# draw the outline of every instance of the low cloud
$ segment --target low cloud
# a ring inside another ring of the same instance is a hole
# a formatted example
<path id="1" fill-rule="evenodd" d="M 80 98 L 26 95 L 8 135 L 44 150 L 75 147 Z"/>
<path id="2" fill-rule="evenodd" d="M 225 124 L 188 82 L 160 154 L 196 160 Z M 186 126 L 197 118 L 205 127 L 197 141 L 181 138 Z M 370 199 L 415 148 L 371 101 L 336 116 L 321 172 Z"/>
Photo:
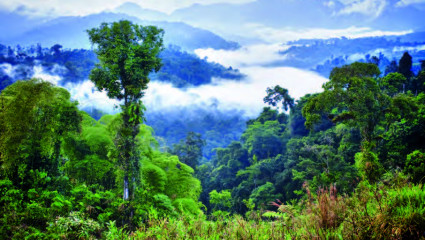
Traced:
<path id="1" fill-rule="evenodd" d="M 251 37 L 255 37 L 269 43 L 282 43 L 302 39 L 324 39 L 344 37 L 351 38 L 374 37 L 378 36 L 399 35 L 404 35 L 413 32 L 412 30 L 400 31 L 389 31 L 375 30 L 368 27 L 352 27 L 341 29 L 310 28 L 304 29 L 296 29 L 298 30 L 287 28 L 280 29 L 278 28 L 274 28 L 259 24 L 255 23 L 244 25 L 247 29 L 246 33 L 249 33 Z"/>
<path id="2" fill-rule="evenodd" d="M 238 111 L 243 112 L 244 116 L 249 117 L 253 117 L 257 116 L 265 105 L 263 102 L 267 87 L 271 87 L 278 85 L 288 89 L 291 96 L 298 98 L 308 93 L 319 92 L 323 83 L 327 80 L 316 73 L 287 67 L 265 68 L 267 67 L 249 67 L 243 69 L 243 73 L 249 75 L 245 81 L 233 81 L 222 79 L 215 79 L 212 84 L 205 85 L 183 89 L 177 88 L 168 83 L 156 82 L 150 82 L 147 90 L 142 100 L 150 112 L 154 112 L 159 111 L 163 112 L 170 111 L 177 108 L 188 108 L 193 107 L 208 110 L 217 110 L 221 112 Z M 105 92 L 100 92 L 96 90 L 94 84 L 88 80 L 81 83 L 75 84 L 69 83 L 63 87 L 69 90 L 73 99 L 78 101 L 80 108 L 85 109 L 95 108 L 107 113 L 115 113 L 119 112 L 119 101 L 108 98 Z"/>
<path id="3" fill-rule="evenodd" d="M 328 80 L 315 73 L 294 68 L 286 67 L 275 67 L 271 68 L 263 67 L 248 67 L 240 70 L 249 77 L 244 81 L 233 81 L 216 79 L 212 84 L 184 89 L 176 88 L 167 83 L 151 82 L 143 100 L 148 109 L 172 109 L 178 107 L 194 106 L 205 108 L 214 108 L 220 111 L 240 110 L 244 112 L 245 116 L 256 117 L 265 105 L 263 102 L 267 87 L 271 87 L 279 85 L 289 90 L 290 95 L 298 99 L 308 93 L 312 93 L 321 91 L 321 85 Z"/>
<path id="4" fill-rule="evenodd" d="M 109 98 L 104 91 L 100 91 L 96 90 L 94 83 L 89 80 L 78 83 L 68 83 L 62 87 L 66 88 L 70 92 L 72 100 L 78 101 L 80 109 L 97 109 L 109 114 L 119 113 L 120 109 L 119 108 L 120 102 L 117 100 Z"/>
<path id="5" fill-rule="evenodd" d="M 419 46 L 409 47 L 397 47 L 393 48 L 393 52 L 411 52 L 424 51 L 425 49 L 425 45 L 417 45 Z"/>
<path id="6" fill-rule="evenodd" d="M 40 78 L 44 80 L 45 81 L 52 83 L 52 84 L 59 85 L 60 80 L 61 82 L 61 77 L 57 75 L 51 75 L 48 73 L 44 71 L 42 66 L 34 66 L 34 73 L 33 78 Z"/>
<path id="7" fill-rule="evenodd" d="M 250 66 L 261 65 L 265 65 L 279 60 L 283 60 L 284 56 L 278 53 L 281 51 L 285 50 L 290 46 L 284 46 L 280 44 L 259 44 L 255 45 L 244 46 L 237 50 L 231 51 L 226 50 L 204 49 L 199 49 L 195 50 L 195 54 L 196 54 L 201 58 L 207 57 L 209 61 L 219 63 L 224 66 L 228 67 L 232 66 L 237 68 Z"/>
<path id="8" fill-rule="evenodd" d="M 13 74 L 13 66 L 11 64 L 7 63 L 2 63 L 4 64 L 0 64 L 0 71 L 2 71 L 5 75 L 12 76 Z"/>

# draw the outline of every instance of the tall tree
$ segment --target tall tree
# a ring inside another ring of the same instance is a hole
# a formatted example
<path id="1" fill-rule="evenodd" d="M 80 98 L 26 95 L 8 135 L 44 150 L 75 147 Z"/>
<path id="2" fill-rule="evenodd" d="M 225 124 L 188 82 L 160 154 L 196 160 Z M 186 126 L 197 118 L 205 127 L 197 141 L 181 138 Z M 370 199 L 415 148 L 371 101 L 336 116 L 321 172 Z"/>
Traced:
<path id="1" fill-rule="evenodd" d="M 375 64 L 361 63 L 357 62 L 340 68 L 334 68 L 330 75 L 330 81 L 323 85 L 324 91 L 309 100 L 302 110 L 303 115 L 306 119 L 305 125 L 311 129 L 315 124 L 321 120 L 321 113 L 327 112 L 333 123 L 342 122 L 354 127 L 358 127 L 362 136 L 362 152 L 357 156 L 359 170 L 365 172 L 364 176 L 373 181 L 378 175 L 379 163 L 375 153 L 373 152 L 375 147 L 376 127 L 384 118 L 385 114 L 391 103 L 391 99 L 387 95 L 383 94 L 376 80 L 380 73 L 379 69 Z"/>
<path id="2" fill-rule="evenodd" d="M 407 52 L 404 52 L 404 53 L 399 62 L 398 71 L 400 73 L 406 77 L 409 81 L 413 74 L 411 70 L 412 68 L 412 59 L 411 55 Z"/>
<path id="3" fill-rule="evenodd" d="M 202 139 L 201 134 L 193 132 L 189 132 L 187 135 L 185 140 L 180 140 L 179 144 L 174 144 L 172 149 L 170 153 L 178 156 L 180 161 L 190 166 L 195 170 L 199 162 L 202 158 L 202 152 L 205 145 L 205 140 Z"/>
<path id="4" fill-rule="evenodd" d="M 91 42 L 95 47 L 95 51 L 99 59 L 99 64 L 91 71 L 90 78 L 99 90 L 106 90 L 108 97 L 123 100 L 122 109 L 122 123 L 115 139 L 115 143 L 119 152 L 118 157 L 119 166 L 123 171 L 123 199 L 131 202 L 134 198 L 134 193 L 136 186 L 140 179 L 139 172 L 140 164 L 135 142 L 143 116 L 144 106 L 140 100 L 143 96 L 149 81 L 149 74 L 153 71 L 158 72 L 161 66 L 161 61 L 158 55 L 163 49 L 163 30 L 153 26 L 140 26 L 132 23 L 124 20 L 112 23 L 102 23 L 100 27 L 91 29 L 87 31 Z"/>

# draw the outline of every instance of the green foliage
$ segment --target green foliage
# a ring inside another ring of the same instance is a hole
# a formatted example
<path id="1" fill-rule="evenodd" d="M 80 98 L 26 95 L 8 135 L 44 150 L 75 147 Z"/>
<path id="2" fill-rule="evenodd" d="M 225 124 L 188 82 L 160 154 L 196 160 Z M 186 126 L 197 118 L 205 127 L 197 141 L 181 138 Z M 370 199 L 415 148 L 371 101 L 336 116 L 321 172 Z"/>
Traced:
<path id="1" fill-rule="evenodd" d="M 113 135 L 111 126 L 114 122 L 108 122 L 109 124 L 105 125 L 98 122 L 85 113 L 81 113 L 82 117 L 83 117 L 81 134 L 69 135 L 64 144 L 63 153 L 68 157 L 68 161 L 64 165 L 63 169 L 70 177 L 80 182 L 84 182 L 89 185 L 96 184 L 100 184 L 106 188 L 110 189 L 115 185 L 113 180 L 115 180 L 113 171 L 114 163 L 111 158 L 111 157 L 115 155 L 115 147 L 111 136 Z"/>
<path id="2" fill-rule="evenodd" d="M 186 137 L 185 141 L 181 140 L 178 144 L 173 144 L 173 148 L 170 152 L 171 154 L 176 155 L 178 156 L 180 161 L 195 169 L 199 163 L 201 158 L 202 158 L 202 152 L 203 148 L 205 145 L 205 141 L 202 139 L 200 134 L 192 132 L 189 132 Z"/>
<path id="3" fill-rule="evenodd" d="M 152 163 L 159 167 L 166 173 L 167 181 L 165 188 L 164 193 L 172 199 L 185 198 L 192 199 L 193 201 L 197 201 L 199 197 L 201 190 L 201 186 L 199 180 L 193 177 L 193 169 L 186 165 L 180 162 L 176 156 L 170 156 L 157 152 L 153 154 Z"/>
<path id="4" fill-rule="evenodd" d="M 288 105 L 289 115 L 265 107 L 258 117 L 247 122 L 247 127 L 240 140 L 224 148 L 218 148 L 212 161 L 197 167 L 203 147 L 202 135 L 192 133 L 174 149 L 179 156 L 160 151 L 152 128 L 142 124 L 144 107 L 139 100 L 144 89 L 142 85 L 122 84 L 116 89 L 126 100 L 121 114 L 104 116 L 98 121 L 77 110 L 76 103 L 69 101 L 69 93 L 39 80 L 18 82 L 6 88 L 0 95 L 0 239 L 249 239 L 421 239 L 425 230 L 425 192 L 422 185 L 424 173 L 425 94 L 416 86 L 404 92 L 405 76 L 395 73 L 380 78 L 378 69 L 372 64 L 355 64 L 334 69 L 323 93 L 306 96 Z M 116 29 L 113 24 L 93 31 L 106 36 L 119 30 L 132 35 L 130 29 L 139 27 L 122 22 L 123 29 Z M 278 102 L 290 97 L 282 87 L 268 90 L 267 101 Z M 132 44 L 123 44 L 122 53 L 129 56 L 125 71 L 136 74 L 132 61 L 138 61 L 126 47 L 134 48 Z M 104 68 L 112 73 L 122 74 L 114 68 L 115 60 L 103 55 Z M 62 48 L 58 45 L 53 47 L 54 56 L 59 57 Z M 300 125 L 304 123 L 313 130 L 309 133 Z M 210 219 L 202 212 L 202 208 L 210 210 Z M 411 76 L 409 85 L 419 78 Z M 130 95 L 134 89 L 140 92 Z M 125 78 L 116 77 L 122 82 Z M 244 214 L 245 218 L 235 214 Z"/>
<path id="5" fill-rule="evenodd" d="M 122 123 L 119 127 L 117 133 L 114 138 L 114 142 L 117 149 L 117 162 L 121 168 L 123 187 L 123 199 L 131 201 L 134 200 L 135 190 L 140 180 L 140 160 L 138 151 L 136 146 L 137 138 L 144 114 L 145 107 L 140 100 L 143 95 L 149 81 L 149 74 L 153 71 L 157 72 L 161 66 L 161 60 L 158 55 L 163 49 L 163 30 L 153 26 L 149 26 L 143 27 L 125 20 L 108 24 L 103 22 L 100 27 L 87 30 L 90 40 L 96 47 L 95 51 L 99 58 L 99 62 L 90 74 L 90 78 L 99 90 L 106 90 L 109 97 L 124 101 L 122 107 Z M 131 222 L 132 210 L 130 209 L 128 222 L 132 228 Z"/>
<path id="6" fill-rule="evenodd" d="M 415 151 L 408 155 L 407 154 L 407 159 L 405 169 L 404 167 L 404 172 L 410 175 L 413 182 L 417 183 L 425 181 L 425 157 L 424 153 L 418 150 L 415 150 Z"/>
<path id="7" fill-rule="evenodd" d="M 384 113 L 383 109 L 387 107 L 390 102 L 386 96 L 382 94 L 375 79 L 380 73 L 376 65 L 372 64 L 358 63 L 359 62 L 339 68 L 335 68 L 330 75 L 330 81 L 324 84 L 324 92 L 309 100 L 303 109 L 303 115 L 306 119 L 305 125 L 310 128 L 321 119 L 321 111 L 331 114 L 333 122 L 343 122 L 360 128 L 363 138 L 368 141 L 372 139 L 376 125 L 381 121 Z"/>
<path id="8" fill-rule="evenodd" d="M 79 117 L 76 103 L 70 101 L 70 95 L 65 89 L 61 88 L 55 87 L 50 83 L 37 79 L 33 79 L 28 81 L 19 81 L 9 86 L 1 92 L 0 99 L 2 106 L 0 110 L 0 163 L 2 167 L 1 176 L 7 176 L 13 181 L 17 183 L 19 178 L 23 179 L 26 171 L 22 169 L 45 169 L 49 174 L 58 175 L 58 171 L 61 141 L 68 133 L 77 131 L 79 128 Z M 16 171 L 21 168 L 20 174 Z"/>
<path id="9" fill-rule="evenodd" d="M 159 167 L 149 162 L 144 162 L 141 171 L 143 181 L 148 188 L 155 192 L 163 192 L 167 183 L 167 176 L 166 172 Z"/>
<path id="10" fill-rule="evenodd" d="M 48 228 L 48 232 L 51 236 L 55 238 L 68 239 L 89 239 L 98 238 L 100 235 L 101 226 L 95 221 L 93 219 L 87 218 L 80 212 L 71 212 L 68 217 L 58 217 Z"/>
<path id="11" fill-rule="evenodd" d="M 281 124 L 277 121 L 267 121 L 263 123 L 256 122 L 248 126 L 246 130 L 242 135 L 241 139 L 246 147 L 250 156 L 253 157 L 255 156 L 261 159 L 273 157 L 277 155 L 283 146 L 283 142 L 280 136 L 285 129 L 285 125 Z"/>
<path id="12" fill-rule="evenodd" d="M 396 94 L 397 93 L 404 91 L 407 83 L 407 81 L 406 77 L 399 73 L 390 73 L 383 78 L 382 77 L 381 83 L 380 83 L 385 90 L 388 91 L 388 95 L 392 96 Z"/>
<path id="13" fill-rule="evenodd" d="M 152 26 L 145 27 L 133 24 L 124 20 L 110 24 L 104 23 L 98 28 L 94 28 L 87 31 L 91 42 L 95 44 L 96 50 L 95 50 L 100 62 L 92 71 L 89 78 L 95 83 L 99 90 L 106 90 L 110 98 L 125 99 L 125 101 L 137 101 L 142 95 L 142 91 L 147 88 L 148 78 L 149 73 L 153 70 L 158 71 L 161 65 L 161 62 L 158 56 L 162 49 L 163 42 L 162 38 L 163 34 L 163 30 Z M 115 79 L 119 79 L 118 83 Z"/>
<path id="14" fill-rule="evenodd" d="M 117 240 L 126 239 L 125 237 L 125 233 L 122 228 L 118 228 L 115 223 L 115 221 L 111 221 L 106 225 L 108 225 L 108 229 L 105 235 L 105 238 L 108 240 Z"/>
<path id="15" fill-rule="evenodd" d="M 231 201 L 231 195 L 230 191 L 226 190 L 225 190 L 218 192 L 215 190 L 214 190 L 209 193 L 210 203 L 215 207 L 212 209 L 217 210 L 230 210 L 232 204 Z"/>
<path id="16" fill-rule="evenodd" d="M 267 207 L 270 203 L 271 202 L 276 200 L 277 199 L 281 198 L 281 195 L 275 193 L 275 189 L 274 185 L 270 182 L 268 182 L 264 184 L 253 190 L 249 198 L 254 200 L 252 201 L 258 206 L 262 206 L 262 208 L 267 208 Z"/>
<path id="17" fill-rule="evenodd" d="M 382 167 L 379 162 L 379 160 L 376 154 L 370 151 L 367 152 L 365 151 L 361 152 L 360 152 L 355 155 L 356 166 L 359 170 L 359 172 L 364 179 L 368 180 L 373 182 L 378 180 L 380 177 L 382 171 Z"/>
<path id="18" fill-rule="evenodd" d="M 192 199 L 188 198 L 179 198 L 173 201 L 173 206 L 182 214 L 183 214 L 194 217 L 198 216 L 203 213 L 202 212 L 199 207 L 197 203 L 197 202 Z"/>

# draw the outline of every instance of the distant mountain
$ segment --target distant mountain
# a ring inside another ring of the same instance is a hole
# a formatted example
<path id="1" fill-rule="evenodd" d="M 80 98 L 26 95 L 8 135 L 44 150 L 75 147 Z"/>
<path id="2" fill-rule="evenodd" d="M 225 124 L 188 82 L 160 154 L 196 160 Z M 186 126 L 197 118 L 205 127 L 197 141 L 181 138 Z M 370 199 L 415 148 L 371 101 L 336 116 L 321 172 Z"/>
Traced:
<path id="1" fill-rule="evenodd" d="M 328 78 L 331 69 L 357 61 L 370 62 L 373 55 L 379 59 L 379 66 L 382 72 L 385 72 L 385 68 L 389 65 L 390 61 L 394 60 L 398 61 L 405 51 L 409 52 L 413 59 L 413 71 L 417 73 L 421 60 L 425 60 L 425 32 L 417 32 L 399 36 L 392 36 L 370 37 L 352 39 L 344 38 L 320 39 L 300 40 L 287 43 L 292 46 L 285 50 L 280 52 L 284 57 L 273 65 L 281 65 L 313 70 Z"/>
<path id="2" fill-rule="evenodd" d="M 39 18 L 33 17 L 31 18 L 23 15 L 16 12 L 10 12 L 0 9 L 0 31 L 1 33 L 0 38 L 6 37 L 10 38 L 15 37 L 29 30 L 46 21 L 46 18 Z"/>
<path id="3" fill-rule="evenodd" d="M 273 28 L 284 29 L 292 28 L 296 30 L 308 28 L 315 28 L 338 29 L 352 27 L 367 27 L 375 29 L 396 31 L 409 29 L 418 30 L 425 27 L 425 12 L 414 6 L 397 7 L 396 2 L 392 1 L 388 2 L 380 15 L 376 17 L 362 14 L 355 12 L 347 14 L 340 13 L 346 6 L 338 1 L 296 0 L 258 0 L 242 4 L 236 4 L 224 3 L 207 5 L 195 4 L 189 7 L 176 10 L 171 14 L 171 18 L 175 21 L 182 21 L 197 27 L 206 28 L 218 33 L 227 38 L 241 31 L 241 28 L 254 24 L 258 24 Z"/>
<path id="4" fill-rule="evenodd" d="M 167 14 L 161 12 L 143 8 L 137 4 L 131 2 L 127 2 L 112 10 L 112 12 L 117 13 L 121 13 L 126 14 L 130 16 L 138 17 L 138 18 L 143 20 L 158 21 L 163 21 L 170 20 L 170 16 Z"/>
<path id="5" fill-rule="evenodd" d="M 214 23 L 226 26 L 225 22 L 229 25 L 244 23 L 258 23 L 273 27 L 302 27 L 325 26 L 327 20 L 332 13 L 332 9 L 325 7 L 321 1 L 313 0 L 300 0 L 296 1 L 290 0 L 259 0 L 243 4 L 237 4 L 223 3 L 207 5 L 195 4 L 186 8 L 179 9 L 172 13 L 171 17 L 176 20 L 181 20 L 186 22 L 202 24 L 210 24 Z"/>
<path id="6" fill-rule="evenodd" d="M 238 48 L 238 44 L 234 42 L 230 42 L 209 31 L 192 27 L 184 23 L 174 22 L 169 22 L 145 21 L 138 18 L 129 16 L 124 14 L 110 13 L 101 13 L 81 17 L 75 16 L 58 18 L 42 23 L 31 29 L 15 36 L 3 35 L 0 36 L 0 43 L 11 45 L 21 44 L 22 45 L 29 45 L 39 43 L 45 46 L 51 46 L 57 43 L 61 44 L 64 48 L 83 48 L 87 49 L 91 47 L 89 41 L 88 35 L 85 31 L 90 28 L 97 27 L 103 22 L 109 22 L 118 21 L 123 19 L 127 19 L 135 23 L 146 25 L 154 25 L 164 29 L 165 31 L 164 41 L 166 45 L 170 44 L 177 45 L 189 51 L 199 48 L 230 49 L 234 49 Z"/>

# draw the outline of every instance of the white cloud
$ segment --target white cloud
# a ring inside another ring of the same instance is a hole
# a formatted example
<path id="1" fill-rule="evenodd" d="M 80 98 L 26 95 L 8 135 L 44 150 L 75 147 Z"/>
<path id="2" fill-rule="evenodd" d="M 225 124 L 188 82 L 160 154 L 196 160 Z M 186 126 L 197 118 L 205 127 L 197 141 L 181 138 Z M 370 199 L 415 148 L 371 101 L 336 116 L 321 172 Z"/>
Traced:
<path id="1" fill-rule="evenodd" d="M 202 108 L 207 110 L 213 108 L 222 112 L 231 111 L 242 111 L 246 117 L 253 117 L 257 116 L 265 105 L 263 102 L 267 87 L 271 87 L 278 85 L 288 89 L 291 96 L 298 99 L 308 93 L 319 92 L 323 83 L 328 80 L 313 72 L 287 67 L 276 67 L 272 68 L 258 67 L 243 68 L 243 72 L 249 76 L 245 81 L 232 81 L 221 79 L 215 79 L 212 84 L 205 85 L 184 89 L 173 87 L 170 83 L 154 82 L 150 82 L 145 95 L 142 100 L 149 111 L 166 111 L 181 107 L 193 107 Z M 119 112 L 119 101 L 108 98 L 105 92 L 100 92 L 96 90 L 94 85 L 91 81 L 87 80 L 77 84 L 68 83 L 64 87 L 70 91 L 73 100 L 77 100 L 81 109 L 90 109 L 95 108 L 111 114 Z"/>
<path id="2" fill-rule="evenodd" d="M 180 107 L 195 107 L 207 109 L 213 107 L 220 111 L 242 111 L 248 117 L 254 117 L 259 114 L 264 106 L 263 99 L 267 87 L 271 87 L 279 85 L 289 90 L 290 95 L 298 99 L 308 93 L 319 92 L 323 83 L 328 80 L 315 73 L 287 67 L 270 68 L 256 67 L 250 67 L 242 70 L 250 77 L 244 81 L 233 81 L 216 79 L 212 84 L 189 88 L 185 89 L 175 88 L 171 84 L 158 82 L 150 82 L 143 101 L 149 111 L 165 111 L 174 109 Z M 78 84 L 67 83 L 64 87 L 70 91 L 73 100 L 78 100 L 80 108 L 85 109 L 95 108 L 111 114 L 119 112 L 119 101 L 108 98 L 105 92 L 100 92 L 96 90 L 94 84 L 88 80 Z"/>
<path id="3" fill-rule="evenodd" d="M 13 76 L 13 66 L 11 64 L 7 63 L 2 63 L 4 64 L 0 64 L 0 71 L 3 71 L 6 75 L 11 76 Z"/>
<path id="4" fill-rule="evenodd" d="M 393 52 L 411 52 L 424 51 L 425 49 L 425 45 L 417 45 L 419 46 L 411 47 L 395 47 L 393 48 Z"/>
<path id="5" fill-rule="evenodd" d="M 286 67 L 275 67 L 271 68 L 261 67 L 242 68 L 242 72 L 249 76 L 245 81 L 233 81 L 216 79 L 213 84 L 205 85 L 184 89 L 176 88 L 167 83 L 151 82 L 143 100 L 148 109 L 154 109 L 158 110 L 165 109 L 172 109 L 178 107 L 186 107 L 194 106 L 204 108 L 209 108 L 212 106 L 221 111 L 241 110 L 249 117 L 256 117 L 265 105 L 263 102 L 267 87 L 271 87 L 279 85 L 289 90 L 290 95 L 298 99 L 308 93 L 320 92 L 322 84 L 328 80 L 315 73 L 294 68 Z"/>
<path id="6" fill-rule="evenodd" d="M 421 4 L 425 3 L 425 0 L 401 0 L 396 3 L 397 8 L 398 7 L 403 7 L 414 4 Z"/>
<path id="7" fill-rule="evenodd" d="M 74 0 L 70 1 L 58 0 L 9 0 L 0 2 L 0 7 L 10 10 L 14 10 L 23 6 L 27 8 L 23 11 L 29 14 L 33 14 L 46 16 L 50 16 L 54 15 L 58 16 L 69 15 L 77 15 L 81 16 L 113 9 L 126 2 L 133 2 L 138 4 L 142 7 L 168 13 L 180 8 L 187 7 L 193 4 L 208 4 L 225 2 L 230 3 L 244 3 L 254 1 L 252 0 Z"/>
<path id="8" fill-rule="evenodd" d="M 387 0 L 357 0 L 347 4 L 347 5 L 338 13 L 343 15 L 345 14 L 350 15 L 348 14 L 358 13 L 369 16 L 374 17 L 378 17 L 383 11 L 387 5 Z"/>
<path id="9" fill-rule="evenodd" d="M 269 27 L 261 24 L 252 23 L 244 26 L 246 28 L 245 33 L 251 36 L 259 38 L 269 43 L 282 43 L 284 42 L 302 39 L 324 39 L 344 37 L 351 38 L 372 37 L 376 36 L 395 35 L 402 35 L 407 34 L 412 32 L 411 30 L 403 31 L 386 31 L 376 30 L 366 27 L 352 27 L 341 29 L 310 28 L 304 29 L 299 29 L 295 30 L 290 28 L 284 28 L 282 29 Z"/>
<path id="10" fill-rule="evenodd" d="M 149 111 L 165 111 L 183 107 L 194 107 L 208 109 L 214 108 L 220 111 L 242 111 L 248 117 L 254 117 L 259 114 L 264 106 L 263 100 L 267 87 L 278 85 L 288 89 L 291 96 L 298 98 L 308 93 L 318 92 L 322 90 L 321 85 L 328 80 L 314 72 L 288 67 L 261 67 L 266 64 L 284 58 L 276 52 L 287 47 L 276 44 L 271 45 L 251 45 L 235 51 L 230 51 L 207 49 L 199 49 L 195 51 L 200 57 L 208 57 L 209 61 L 214 61 L 224 65 L 236 67 L 248 77 L 239 81 L 232 81 L 224 79 L 214 79 L 211 84 L 183 89 L 174 87 L 171 84 L 151 81 L 142 100 Z M 109 99 L 104 92 L 95 91 L 94 84 L 89 81 L 78 84 L 69 84 L 65 86 L 70 91 L 73 98 L 79 101 L 81 108 L 88 108 L 95 107 L 109 113 L 117 111 L 113 105 L 119 105 L 118 101 Z"/>
<path id="11" fill-rule="evenodd" d="M 38 66 L 34 66 L 34 73 L 32 77 L 35 78 L 39 78 L 43 79 L 43 80 L 51 83 L 56 85 L 60 82 L 61 78 L 60 76 L 56 75 L 52 75 L 44 71 L 42 66 L 40 65 L 36 65 Z"/>
<path id="12" fill-rule="evenodd" d="M 64 86 L 70 93 L 72 99 L 79 102 L 79 108 L 84 109 L 95 108 L 107 113 L 112 114 L 119 112 L 121 109 L 117 108 L 120 104 L 119 100 L 110 99 L 106 94 L 106 92 L 101 92 L 96 90 L 94 83 L 88 80 L 76 84 L 74 83 L 68 83 Z"/>
<path id="13" fill-rule="evenodd" d="M 262 65 L 276 61 L 285 59 L 283 55 L 279 54 L 279 50 L 280 51 L 286 50 L 289 46 L 284 46 L 280 44 L 258 44 L 254 45 L 243 46 L 239 49 L 233 51 L 209 49 L 198 49 L 194 52 L 201 58 L 207 57 L 208 61 L 220 63 L 222 65 L 228 67 L 232 66 L 238 68 L 247 66 Z"/>

